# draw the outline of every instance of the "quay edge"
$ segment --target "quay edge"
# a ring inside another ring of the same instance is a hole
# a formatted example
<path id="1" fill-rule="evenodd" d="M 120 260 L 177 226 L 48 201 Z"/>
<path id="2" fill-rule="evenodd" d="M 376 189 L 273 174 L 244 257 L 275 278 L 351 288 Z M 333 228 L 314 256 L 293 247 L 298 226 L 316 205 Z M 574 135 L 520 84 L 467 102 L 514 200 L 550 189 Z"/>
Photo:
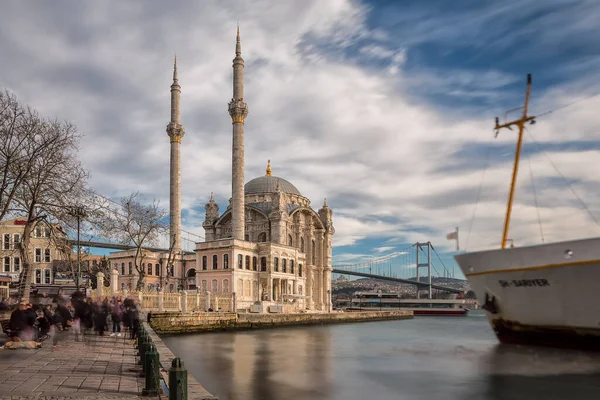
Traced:
<path id="1" fill-rule="evenodd" d="M 310 313 L 276 314 L 228 313 L 211 312 L 205 313 L 155 312 L 150 314 L 150 324 L 156 333 L 161 334 L 191 333 L 268 328 L 273 328 L 286 326 L 362 322 L 389 320 L 413 319 L 413 312 L 405 310 L 392 310 L 390 311 L 348 312 L 330 313 Z"/>

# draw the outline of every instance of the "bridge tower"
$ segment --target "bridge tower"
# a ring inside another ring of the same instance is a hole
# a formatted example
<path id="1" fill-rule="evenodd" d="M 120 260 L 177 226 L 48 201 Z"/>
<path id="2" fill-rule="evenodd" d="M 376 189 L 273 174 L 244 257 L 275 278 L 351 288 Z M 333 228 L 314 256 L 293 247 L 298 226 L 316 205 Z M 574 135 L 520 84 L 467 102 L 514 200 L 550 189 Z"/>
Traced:
<path id="1" fill-rule="evenodd" d="M 420 268 L 427 268 L 428 284 L 428 298 L 432 300 L 432 291 L 431 284 L 432 286 L 431 265 L 431 242 L 430 241 L 423 243 L 418 242 L 415 244 L 416 256 L 416 280 L 420 282 Z M 426 252 L 422 249 L 426 247 L 427 249 L 427 253 L 426 262 L 422 262 L 422 258 L 420 256 L 421 251 Z M 417 286 L 417 298 L 420 298 L 420 290 Z"/>

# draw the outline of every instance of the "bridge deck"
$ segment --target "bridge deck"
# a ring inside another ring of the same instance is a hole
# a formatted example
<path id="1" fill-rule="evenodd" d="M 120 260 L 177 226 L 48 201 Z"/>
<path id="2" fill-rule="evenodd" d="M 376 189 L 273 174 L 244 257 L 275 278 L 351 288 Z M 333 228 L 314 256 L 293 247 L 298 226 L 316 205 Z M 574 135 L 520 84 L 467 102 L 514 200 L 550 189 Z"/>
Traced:
<path id="1" fill-rule="evenodd" d="M 380 280 L 390 281 L 408 284 L 414 285 L 420 288 L 428 288 L 429 284 L 424 282 L 420 282 L 412 280 L 407 279 L 397 278 L 358 272 L 350 271 L 335 268 L 331 271 L 334 273 L 357 276 Z M 431 284 L 431 288 L 434 289 L 441 290 L 452 293 L 462 293 L 464 290 L 451 288 L 443 286 Z"/>

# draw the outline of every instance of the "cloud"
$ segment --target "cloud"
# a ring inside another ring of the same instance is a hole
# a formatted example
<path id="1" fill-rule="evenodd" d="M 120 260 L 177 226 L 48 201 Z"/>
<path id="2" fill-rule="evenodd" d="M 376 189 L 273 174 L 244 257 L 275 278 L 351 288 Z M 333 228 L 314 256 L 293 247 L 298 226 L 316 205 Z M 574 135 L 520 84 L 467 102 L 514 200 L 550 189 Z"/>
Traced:
<path id="1" fill-rule="evenodd" d="M 168 205 L 169 169 L 169 144 L 165 129 L 168 122 L 173 52 L 178 55 L 183 125 L 187 131 L 182 143 L 182 199 L 184 230 L 203 236 L 204 205 L 213 191 L 223 212 L 231 193 L 231 124 L 226 107 L 231 95 L 231 61 L 234 55 L 235 19 L 240 19 L 246 83 L 245 92 L 250 111 L 246 124 L 246 181 L 263 174 L 267 158 L 272 160 L 274 174 L 288 179 L 318 208 L 326 196 L 334 212 L 336 263 L 420 241 L 432 241 L 442 252 L 455 246 L 444 235 L 459 225 L 462 245 L 474 249 L 497 247 L 501 233 L 516 136 L 514 131 L 504 131 L 493 141 L 493 117 L 523 103 L 525 73 L 521 63 L 548 58 L 553 46 L 579 43 L 577 58 L 535 74 L 531 111 L 537 113 L 557 108 L 600 91 L 593 71 L 598 62 L 588 38 L 598 37 L 598 26 L 590 21 L 599 11 L 594 2 L 581 1 L 566 10 L 562 3 L 507 2 L 491 5 L 474 2 L 442 8 L 397 5 L 389 12 L 381 6 L 346 0 L 287 2 L 258 1 L 250 5 L 219 1 L 135 4 L 112 1 L 93 3 L 52 2 L 13 2 L 5 5 L 0 21 L 1 70 L 0 84 L 46 115 L 73 121 L 84 135 L 80 156 L 92 174 L 91 185 L 98 191 L 115 199 L 135 189 Z M 592 235 L 600 232 L 548 160 L 548 156 L 598 218 L 597 121 L 598 96 L 540 118 L 537 124 L 528 128 L 510 235 L 520 245 L 541 241 L 540 218 L 545 241 Z M 530 19 L 527 24 L 513 25 L 514 11 L 518 6 Z M 536 203 L 529 179 L 529 156 L 537 194 Z M 510 48 L 526 36 L 528 45 L 512 52 Z M 532 151 L 531 134 L 544 150 Z"/>

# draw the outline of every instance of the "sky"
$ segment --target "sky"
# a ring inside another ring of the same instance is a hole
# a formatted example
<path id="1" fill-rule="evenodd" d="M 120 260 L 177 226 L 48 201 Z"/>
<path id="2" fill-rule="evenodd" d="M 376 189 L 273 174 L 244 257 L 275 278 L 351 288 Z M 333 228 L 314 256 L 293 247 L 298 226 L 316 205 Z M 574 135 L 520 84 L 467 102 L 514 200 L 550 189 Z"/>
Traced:
<path id="1" fill-rule="evenodd" d="M 540 115 L 535 125 L 527 126 L 509 236 L 517 246 L 600 235 L 600 207 L 600 178 L 596 170 L 600 146 L 597 118 L 600 100 L 600 4 L 596 0 L 416 1 L 305 0 L 301 1 L 83 1 L 5 1 L 0 19 L 0 88 L 9 90 L 44 115 L 72 121 L 84 136 L 79 153 L 91 175 L 90 186 L 114 201 L 137 190 L 148 202 L 155 198 L 168 210 L 169 194 L 169 141 L 165 129 L 169 121 L 173 55 L 177 53 L 181 99 L 181 121 L 187 131 L 181 145 L 183 229 L 203 236 L 204 205 L 212 192 L 223 211 L 231 195 L 231 122 L 226 106 L 232 95 L 232 60 L 234 56 L 236 24 L 240 25 L 245 66 L 245 99 L 250 111 L 245 124 L 245 181 L 264 174 L 267 160 L 271 160 L 273 175 L 288 179 L 319 209 L 325 199 L 334 212 L 334 263 L 350 263 L 399 251 L 418 241 L 431 241 L 451 269 L 455 243 L 444 236 L 458 226 L 461 251 L 498 248 L 501 237 L 517 132 L 503 129 L 494 140 L 494 118 L 523 105 L 527 72 L 533 75 L 530 115 Z M 519 118 L 518 110 L 508 115 L 509 120 Z"/>

